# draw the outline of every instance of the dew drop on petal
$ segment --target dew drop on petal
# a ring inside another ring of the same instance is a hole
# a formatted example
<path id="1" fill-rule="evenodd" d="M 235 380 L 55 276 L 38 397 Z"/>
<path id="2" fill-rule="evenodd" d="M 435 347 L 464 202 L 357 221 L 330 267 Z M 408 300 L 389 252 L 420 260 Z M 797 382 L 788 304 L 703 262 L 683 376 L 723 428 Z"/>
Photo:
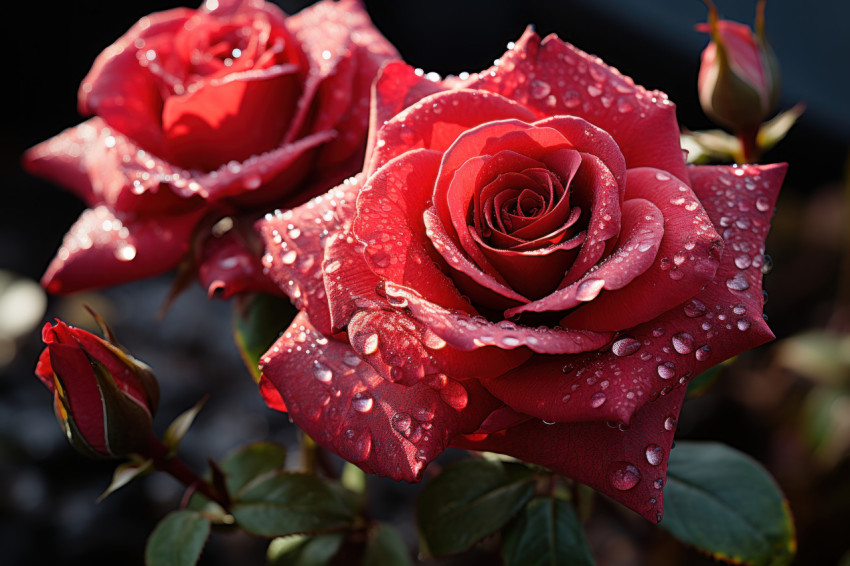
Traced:
<path id="1" fill-rule="evenodd" d="M 374 403 L 373 398 L 366 392 L 361 391 L 355 394 L 352 399 L 352 406 L 356 411 L 366 413 L 364 412 L 369 412 L 372 408 Z"/>
<path id="2" fill-rule="evenodd" d="M 551 92 L 551 88 L 549 84 L 543 81 L 539 80 L 533 80 L 530 85 L 530 94 L 532 98 L 537 99 L 541 99 L 547 96 Z"/>
<path id="3" fill-rule="evenodd" d="M 624 357 L 633 354 L 640 349 L 641 345 L 639 341 L 631 337 L 623 337 L 612 344 L 612 352 L 619 357 Z"/>
<path id="4" fill-rule="evenodd" d="M 755 206 L 759 211 L 763 212 L 767 212 L 770 207 L 770 203 L 767 198 L 762 196 L 757 198 L 755 202 Z"/>
<path id="5" fill-rule="evenodd" d="M 410 435 L 412 422 L 412 418 L 409 414 L 402 412 L 398 412 L 393 415 L 391 422 L 393 429 L 406 437 Z"/>
<path id="6" fill-rule="evenodd" d="M 698 361 L 706 361 L 710 357 L 711 349 L 709 345 L 704 345 L 697 349 L 695 356 Z"/>
<path id="7" fill-rule="evenodd" d="M 749 320 L 745 318 L 743 318 L 738 320 L 736 324 L 739 331 L 744 331 L 748 330 L 751 324 Z"/>
<path id="8" fill-rule="evenodd" d="M 676 419 L 675 418 L 671 416 L 672 417 L 667 417 L 664 421 L 664 429 L 668 431 L 672 431 L 675 427 L 677 423 Z"/>
<path id="9" fill-rule="evenodd" d="M 319 361 L 315 361 L 312 369 L 314 377 L 321 382 L 326 383 L 330 382 L 333 378 L 333 374 L 332 370 L 320 362 Z"/>
<path id="10" fill-rule="evenodd" d="M 368 335 L 363 342 L 362 352 L 366 355 L 370 355 L 376 352 L 378 348 L 379 339 L 377 334 L 373 333 Z"/>
<path id="11" fill-rule="evenodd" d="M 726 284 L 728 289 L 739 292 L 744 291 L 748 289 L 750 285 L 746 278 L 742 274 L 738 273 L 733 278 L 727 279 Z"/>
<path id="12" fill-rule="evenodd" d="M 609 479 L 614 488 L 621 491 L 626 491 L 632 489 L 640 482 L 641 478 L 640 472 L 636 466 L 628 462 L 613 462 L 609 468 Z"/>
<path id="13" fill-rule="evenodd" d="M 675 376 L 675 365 L 671 362 L 665 362 L 658 365 L 657 370 L 659 377 L 666 380 L 670 379 Z"/>
<path id="14" fill-rule="evenodd" d="M 580 284 L 576 292 L 576 299 L 585 302 L 593 300 L 600 292 L 605 285 L 605 281 L 601 279 L 588 279 Z"/>
<path id="15" fill-rule="evenodd" d="M 135 247 L 129 244 L 125 243 L 115 249 L 114 252 L 115 257 L 120 261 L 129 261 L 133 260 L 136 256 L 137 251 Z"/>
<path id="16" fill-rule="evenodd" d="M 598 408 L 602 406 L 606 402 L 607 398 L 605 393 L 601 392 L 597 392 L 591 396 L 590 400 L 590 404 L 592 408 Z"/>
<path id="17" fill-rule="evenodd" d="M 655 444 L 651 444 L 646 447 L 645 453 L 647 461 L 650 465 L 655 466 L 660 465 L 663 459 L 663 449 L 659 446 Z"/>
<path id="18" fill-rule="evenodd" d="M 281 261 L 285 264 L 290 265 L 294 263 L 297 257 L 297 252 L 294 250 L 290 250 L 282 256 Z"/>
<path id="19" fill-rule="evenodd" d="M 685 315 L 691 318 L 695 318 L 703 316 L 706 314 L 707 308 L 704 303 L 696 299 L 692 299 L 692 300 L 685 304 L 684 309 Z"/>
<path id="20" fill-rule="evenodd" d="M 694 337 L 685 332 L 681 332 L 674 335 L 671 340 L 674 348 L 677 353 L 684 355 L 693 352 L 694 348 Z"/>
<path id="21" fill-rule="evenodd" d="M 659 478 L 655 480 L 654 479 L 653 486 L 655 489 L 660 489 L 664 486 L 664 482 L 663 478 Z"/>

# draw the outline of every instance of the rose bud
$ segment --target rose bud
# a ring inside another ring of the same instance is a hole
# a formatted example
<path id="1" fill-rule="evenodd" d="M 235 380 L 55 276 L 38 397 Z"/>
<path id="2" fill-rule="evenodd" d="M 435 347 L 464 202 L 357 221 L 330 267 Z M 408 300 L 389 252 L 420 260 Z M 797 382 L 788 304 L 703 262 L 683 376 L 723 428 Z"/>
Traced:
<path id="1" fill-rule="evenodd" d="M 258 225 L 265 241 L 264 265 L 301 312 L 262 358 L 261 392 L 269 405 L 281 409 L 316 442 L 371 473 L 409 481 L 420 480 L 425 466 L 449 446 L 502 453 L 548 468 L 601 491 L 653 521 L 661 520 L 666 464 L 689 380 L 711 366 L 774 337 L 764 319 L 761 287 L 764 243 L 785 165 L 688 167 L 683 155 L 675 107 L 664 93 L 647 90 L 598 59 L 553 36 L 542 38 L 529 29 L 491 69 L 462 78 L 435 81 L 399 61 L 385 65 L 374 86 L 372 123 L 378 125 L 362 173 L 298 208 L 268 214 Z"/>
<path id="2" fill-rule="evenodd" d="M 133 453 L 144 453 L 150 437 L 152 419 L 158 403 L 159 393 L 156 379 L 148 366 L 134 358 L 111 340 L 111 335 L 107 332 L 108 341 L 81 329 L 70 327 L 58 319 L 55 325 L 45 324 L 42 332 L 43 340 L 47 346 L 42 353 L 36 366 L 36 374 L 54 395 L 54 406 L 57 418 L 74 448 L 86 456 L 98 458 L 120 458 Z"/>
<path id="3" fill-rule="evenodd" d="M 29 171 L 67 187 L 89 206 L 69 232 L 41 281 L 51 293 L 66 293 L 113 285 L 163 273 L 184 263 L 195 268 L 208 292 L 224 298 L 244 290 L 266 290 L 258 251 L 262 248 L 251 228 L 255 219 L 272 207 L 302 201 L 356 173 L 363 161 L 368 127 L 370 86 L 383 63 L 398 58 L 397 52 L 375 28 L 359 0 L 322 1 L 290 17 L 264 0 L 207 0 L 199 9 L 177 8 L 146 16 L 98 56 L 77 93 L 80 113 L 95 116 L 30 149 L 23 160 Z M 248 229 L 218 246 L 212 226 L 229 217 Z"/>
<path id="4" fill-rule="evenodd" d="M 719 19 L 715 6 L 709 0 L 709 23 L 697 25 L 697 31 L 711 33 L 711 41 L 703 52 L 698 78 L 699 99 L 703 109 L 712 119 L 736 132 L 754 132 L 770 114 L 778 98 L 779 86 L 778 65 L 764 32 L 764 0 L 758 3 L 755 34 L 748 26 L 737 22 Z"/>

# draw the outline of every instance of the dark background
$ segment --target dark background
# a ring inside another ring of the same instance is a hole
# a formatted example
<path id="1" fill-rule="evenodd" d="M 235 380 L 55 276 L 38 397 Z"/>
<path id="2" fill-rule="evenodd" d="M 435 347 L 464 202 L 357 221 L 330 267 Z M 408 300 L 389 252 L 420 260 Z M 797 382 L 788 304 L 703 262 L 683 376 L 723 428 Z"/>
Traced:
<path id="1" fill-rule="evenodd" d="M 801 2 L 769 1 L 766 25 L 783 71 L 782 109 L 804 100 L 809 108 L 797 126 L 765 160 L 789 162 L 790 167 L 767 248 L 777 266 L 766 279 L 769 321 L 779 339 L 792 338 L 807 329 L 848 329 L 846 311 L 836 297 L 849 283 L 840 266 L 848 255 L 846 202 L 842 189 L 850 126 L 847 103 L 850 38 L 844 31 L 850 8 L 837 1 Z M 178 505 L 182 489 L 168 477 L 153 476 L 96 505 L 93 501 L 109 482 L 112 465 L 78 458 L 64 440 L 53 418 L 49 395 L 31 375 L 40 345 L 38 329 L 14 341 L 15 355 L 0 362 L 0 562 L 7 564 L 141 564 L 145 538 L 157 520 Z M 531 22 L 542 36 L 551 32 L 602 58 L 646 87 L 664 90 L 678 106 L 679 122 L 692 129 L 713 127 L 699 108 L 696 91 L 699 54 L 708 39 L 692 27 L 706 18 L 706 8 L 697 0 L 523 0 L 364 1 L 376 25 L 411 65 L 444 74 L 486 69 Z M 68 2 L 53 4 L 30 2 L 19 5 L 23 15 L 3 19 L 5 110 L 3 114 L 0 225 L 0 269 L 37 281 L 83 204 L 59 188 L 25 174 L 18 166 L 21 152 L 81 120 L 76 111 L 76 90 L 97 54 L 146 13 L 176 7 L 172 2 Z M 296 435 L 285 416 L 266 409 L 240 361 L 231 337 L 229 304 L 208 302 L 197 287 L 180 298 L 161 322 L 154 316 L 169 290 L 168 276 L 69 298 L 50 298 L 45 320 L 58 316 L 83 326 L 81 303 L 91 304 L 112 323 L 125 345 L 158 372 L 164 399 L 156 424 L 158 430 L 210 390 L 213 396 L 186 441 L 185 458 L 201 471 L 205 456 L 219 457 L 242 441 L 271 438 L 294 447 Z M 850 484 L 846 454 L 826 468 L 815 466 L 798 429 L 799 400 L 814 388 L 805 378 L 777 364 L 774 345 L 741 357 L 710 394 L 685 406 L 679 436 L 717 439 L 742 449 L 765 463 L 789 495 L 800 535 L 800 564 L 835 564 L 849 547 L 843 531 L 850 520 Z M 633 516 L 602 501 L 587 530 L 600 564 L 695 564 L 704 559 Z M 373 479 L 375 516 L 397 520 L 413 545 L 412 506 L 419 487 Z M 201 564 L 262 563 L 263 545 L 237 535 L 216 535 L 204 555 Z M 718 6 L 726 17 L 751 24 L 756 2 L 727 0 Z M 281 1 L 291 14 L 310 2 Z M 486 554 L 479 553 L 480 564 L 492 563 Z"/>

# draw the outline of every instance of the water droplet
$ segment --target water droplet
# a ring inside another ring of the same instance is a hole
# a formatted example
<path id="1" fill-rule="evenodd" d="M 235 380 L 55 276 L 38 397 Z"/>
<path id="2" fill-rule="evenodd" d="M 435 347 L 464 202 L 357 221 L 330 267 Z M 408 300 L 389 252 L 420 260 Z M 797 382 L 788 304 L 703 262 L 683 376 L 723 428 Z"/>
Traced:
<path id="1" fill-rule="evenodd" d="M 663 327 L 656 327 L 652 332 L 653 337 L 660 337 L 664 335 L 665 331 Z"/>
<path id="2" fill-rule="evenodd" d="M 512 336 L 505 336 L 500 339 L 502 344 L 508 347 L 515 347 L 519 345 L 521 341 L 517 338 Z"/>
<path id="3" fill-rule="evenodd" d="M 118 246 L 120 247 L 115 248 L 114 253 L 115 257 L 120 261 L 130 261 L 135 258 L 137 253 L 136 248 L 132 245 L 125 243 Z"/>
<path id="4" fill-rule="evenodd" d="M 674 335 L 671 340 L 674 348 L 677 353 L 684 355 L 693 352 L 694 348 L 694 337 L 685 332 L 681 332 Z"/>
<path id="5" fill-rule="evenodd" d="M 738 256 L 734 259 L 735 266 L 739 269 L 746 269 L 752 265 L 752 259 L 747 255 L 743 254 Z"/>
<path id="6" fill-rule="evenodd" d="M 693 318 L 704 316 L 707 310 L 707 309 L 704 303 L 696 299 L 692 299 L 692 300 L 685 304 L 684 309 L 686 316 Z"/>
<path id="7" fill-rule="evenodd" d="M 313 367 L 313 374 L 315 378 L 321 382 L 326 383 L 330 382 L 333 378 L 333 374 L 332 370 L 320 362 L 315 360 Z"/>
<path id="8" fill-rule="evenodd" d="M 393 429 L 406 437 L 410 435 L 412 422 L 412 419 L 409 414 L 402 412 L 398 412 L 393 415 L 391 422 Z"/>
<path id="9" fill-rule="evenodd" d="M 667 174 L 662 172 L 658 172 L 655 176 L 657 180 L 662 181 L 667 181 L 671 179 L 671 177 Z"/>
<path id="10" fill-rule="evenodd" d="M 727 279 L 726 284 L 728 289 L 739 292 L 744 291 L 748 289 L 750 285 L 745 276 L 739 273 L 730 279 Z"/>
<path id="11" fill-rule="evenodd" d="M 672 431 L 675 427 L 677 423 L 676 419 L 674 417 L 670 416 L 665 419 L 664 424 L 664 429 L 668 431 Z"/>
<path id="12" fill-rule="evenodd" d="M 612 344 L 612 350 L 615 355 L 619 357 L 624 357 L 633 354 L 640 349 L 641 345 L 639 341 L 631 337 L 623 337 Z"/>
<path id="13" fill-rule="evenodd" d="M 766 275 L 772 271 L 773 267 L 773 262 L 771 256 L 767 255 L 764 255 L 763 260 L 763 264 L 761 268 L 762 274 Z"/>
<path id="14" fill-rule="evenodd" d="M 664 452 L 662 448 L 655 444 L 651 444 L 646 447 L 645 455 L 647 460 L 650 465 L 655 466 L 660 465 L 663 459 Z"/>
<path id="15" fill-rule="evenodd" d="M 343 434 L 343 442 L 340 448 L 341 455 L 345 458 L 353 462 L 358 462 L 367 459 L 371 450 L 371 433 L 367 430 L 357 432 L 352 429 L 347 429 Z"/>
<path id="16" fill-rule="evenodd" d="M 605 285 L 605 281 L 601 279 L 588 279 L 580 284 L 576 292 L 576 299 L 584 302 L 593 300 L 600 292 Z"/>
<path id="17" fill-rule="evenodd" d="M 591 396 L 590 400 L 590 404 L 592 408 L 598 408 L 602 406 L 606 402 L 607 398 L 605 393 L 601 392 L 597 392 Z"/>
<path id="18" fill-rule="evenodd" d="M 252 190 L 256 189 L 260 187 L 262 183 L 262 179 L 260 175 L 247 175 L 243 180 L 243 185 L 245 189 Z"/>
<path id="19" fill-rule="evenodd" d="M 551 92 L 551 88 L 549 84 L 543 81 L 539 80 L 533 80 L 530 84 L 530 94 L 533 98 L 537 99 L 541 99 L 547 96 Z"/>
<path id="20" fill-rule="evenodd" d="M 706 361 L 710 357 L 711 349 L 709 345 L 704 345 L 697 349 L 695 356 L 698 361 Z"/>
<path id="21" fill-rule="evenodd" d="M 373 399 L 368 392 L 362 391 L 355 394 L 352 399 L 352 404 L 353 408 L 359 412 L 369 412 L 372 408 L 374 403 Z"/>
<path id="22" fill-rule="evenodd" d="M 297 257 L 297 252 L 294 250 L 290 250 L 282 256 L 281 260 L 284 264 L 289 265 L 293 264 Z"/>
<path id="23" fill-rule="evenodd" d="M 654 479 L 653 486 L 655 489 L 660 489 L 664 486 L 664 482 L 663 478 L 659 478 L 655 480 Z"/>
<path id="24" fill-rule="evenodd" d="M 449 381 L 440 391 L 440 396 L 445 403 L 457 410 L 462 410 L 468 405 L 468 394 L 465 388 L 456 381 Z"/>
<path id="25" fill-rule="evenodd" d="M 767 212 L 770 208 L 770 203 L 767 198 L 762 196 L 757 198 L 755 202 L 756 209 L 762 212 Z"/>
<path id="26" fill-rule="evenodd" d="M 571 394 L 568 393 L 563 395 L 561 400 L 563 403 L 567 403 L 571 398 Z"/>
<path id="27" fill-rule="evenodd" d="M 745 318 L 744 318 L 737 320 L 737 327 L 740 331 L 744 331 L 748 330 L 751 324 L 749 320 Z"/>
<path id="28" fill-rule="evenodd" d="M 377 334 L 373 333 L 367 336 L 363 342 L 362 351 L 363 354 L 368 355 L 372 354 L 377 351 L 379 339 Z"/>
<path id="29" fill-rule="evenodd" d="M 640 472 L 636 466 L 628 462 L 613 462 L 609 468 L 609 478 L 614 488 L 621 491 L 626 491 L 632 489 L 640 482 L 641 478 Z"/>
<path id="30" fill-rule="evenodd" d="M 671 362 L 665 362 L 658 365 L 657 368 L 657 372 L 660 377 L 665 380 L 670 379 L 675 376 L 675 365 Z"/>

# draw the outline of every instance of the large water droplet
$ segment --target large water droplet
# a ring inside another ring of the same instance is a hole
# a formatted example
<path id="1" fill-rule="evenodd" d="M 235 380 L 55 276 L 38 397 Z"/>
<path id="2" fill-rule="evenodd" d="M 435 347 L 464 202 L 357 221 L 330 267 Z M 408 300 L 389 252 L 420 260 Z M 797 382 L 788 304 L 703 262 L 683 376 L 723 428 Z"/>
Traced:
<path id="1" fill-rule="evenodd" d="M 755 202 L 756 209 L 762 212 L 767 212 L 770 208 L 770 203 L 767 198 L 762 196 L 757 198 Z"/>
<path id="2" fill-rule="evenodd" d="M 123 243 L 114 250 L 114 254 L 116 258 L 120 261 L 129 261 L 133 260 L 136 256 L 137 251 L 135 247 L 127 243 Z"/>
<path id="3" fill-rule="evenodd" d="M 703 316 L 706 314 L 707 309 L 706 305 L 702 302 L 696 299 L 692 299 L 692 300 L 685 304 L 684 309 L 685 315 L 691 318 L 695 318 Z"/>
<path id="4" fill-rule="evenodd" d="M 659 446 L 655 444 L 651 444 L 646 447 L 645 455 L 648 463 L 654 466 L 660 465 L 663 459 L 664 454 L 663 449 Z"/>
<path id="5" fill-rule="evenodd" d="M 685 332 L 679 332 L 672 337 L 671 341 L 676 352 L 683 355 L 690 354 L 694 349 L 694 340 L 693 336 Z"/>
<path id="6" fill-rule="evenodd" d="M 706 361 L 710 356 L 711 349 L 709 345 L 704 345 L 697 349 L 695 356 L 698 361 Z"/>
<path id="7" fill-rule="evenodd" d="M 286 265 L 290 265 L 294 263 L 297 257 L 297 252 L 294 250 L 290 250 L 281 257 L 281 261 Z"/>
<path id="8" fill-rule="evenodd" d="M 602 406 L 606 402 L 607 398 L 605 393 L 601 392 L 597 392 L 591 396 L 590 400 L 590 404 L 592 408 L 598 408 Z"/>
<path id="9" fill-rule="evenodd" d="M 371 450 L 371 433 L 367 430 L 363 430 L 358 432 L 352 429 L 347 429 L 343 434 L 343 442 L 341 446 L 341 455 L 352 462 L 358 462 L 367 459 Z"/>
<path id="10" fill-rule="evenodd" d="M 675 365 L 671 362 L 665 362 L 658 365 L 657 370 L 658 375 L 663 379 L 667 380 L 673 378 L 675 375 Z"/>
<path id="11" fill-rule="evenodd" d="M 750 285 L 745 276 L 739 273 L 730 279 L 727 279 L 726 284 L 729 289 L 733 291 L 744 291 L 748 289 Z"/>
<path id="12" fill-rule="evenodd" d="M 533 80 L 530 85 L 530 94 L 533 98 L 537 99 L 541 99 L 547 96 L 551 92 L 551 88 L 549 84 L 543 81 L 539 80 Z"/>
<path id="13" fill-rule="evenodd" d="M 675 418 L 671 416 L 672 417 L 667 417 L 664 422 L 664 426 L 665 430 L 670 431 L 672 431 L 675 427 L 677 422 Z"/>
<path id="14" fill-rule="evenodd" d="M 377 351 L 378 347 L 379 339 L 377 334 L 373 333 L 364 338 L 362 349 L 363 354 L 368 355 L 372 354 Z"/>
<path id="15" fill-rule="evenodd" d="M 393 429 L 406 437 L 410 435 L 411 430 L 412 420 L 409 414 L 402 412 L 398 412 L 393 415 L 391 422 Z"/>
<path id="16" fill-rule="evenodd" d="M 605 285 L 605 281 L 601 279 L 588 279 L 580 284 L 576 292 L 576 299 L 584 302 L 593 300 L 600 292 Z"/>
<path id="17" fill-rule="evenodd" d="M 631 337 L 623 337 L 612 344 L 612 352 L 619 357 L 624 357 L 633 354 L 640 349 L 641 345 L 639 341 Z"/>
<path id="18" fill-rule="evenodd" d="M 738 320 L 736 324 L 739 331 L 744 331 L 748 330 L 751 324 L 749 320 L 745 318 L 743 318 Z"/>
<path id="19" fill-rule="evenodd" d="M 613 462 L 609 468 L 609 479 L 614 488 L 621 491 L 629 490 L 635 487 L 641 480 L 641 475 L 639 469 L 634 465 L 628 462 Z"/>
<path id="20" fill-rule="evenodd" d="M 318 380 L 324 383 L 327 383 L 331 381 L 333 377 L 333 373 L 332 370 L 320 362 L 319 361 L 315 361 L 312 369 L 314 377 Z"/>
<path id="21" fill-rule="evenodd" d="M 359 412 L 369 412 L 372 408 L 374 403 L 373 399 L 368 392 L 362 391 L 356 393 L 352 398 L 352 407 Z"/>

